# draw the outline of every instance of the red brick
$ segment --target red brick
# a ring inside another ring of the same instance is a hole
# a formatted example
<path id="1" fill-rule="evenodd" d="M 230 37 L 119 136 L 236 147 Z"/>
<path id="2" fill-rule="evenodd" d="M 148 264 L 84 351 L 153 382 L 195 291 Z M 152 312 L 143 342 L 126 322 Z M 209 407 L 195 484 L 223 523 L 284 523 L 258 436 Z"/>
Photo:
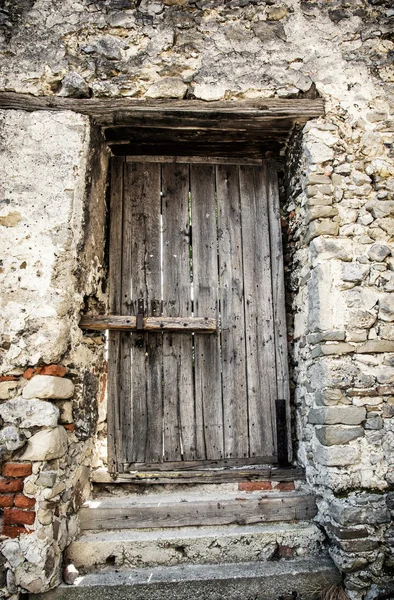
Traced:
<path id="1" fill-rule="evenodd" d="M 10 477 L 24 477 L 28 476 L 32 474 L 32 467 L 31 463 L 15 463 L 9 462 L 7 463 L 3 463 L 2 468 L 2 475 Z"/>
<path id="2" fill-rule="evenodd" d="M 281 558 L 283 558 L 288 559 L 293 558 L 294 552 L 292 548 L 288 546 L 284 546 L 280 545 L 278 548 L 278 553 Z"/>
<path id="3" fill-rule="evenodd" d="M 31 367 L 26 370 L 25 371 L 23 375 L 24 378 L 29 380 L 33 377 L 35 373 L 35 369 Z"/>
<path id="4" fill-rule="evenodd" d="M 19 379 L 19 377 L 15 375 L 2 375 L 4 376 L 0 376 L 0 382 L 15 381 Z"/>
<path id="5" fill-rule="evenodd" d="M 14 503 L 15 507 L 29 509 L 29 508 L 33 508 L 35 506 L 36 500 L 33 498 L 29 498 L 25 496 L 22 494 L 17 494 L 15 497 Z"/>
<path id="6" fill-rule="evenodd" d="M 13 525 L 33 525 L 35 518 L 35 511 L 28 511 L 15 508 L 4 508 L 4 524 Z"/>
<path id="7" fill-rule="evenodd" d="M 266 490 L 271 490 L 272 486 L 270 481 L 243 481 L 245 482 L 240 482 L 238 486 L 240 491 L 244 491 L 248 492 Z"/>
<path id="8" fill-rule="evenodd" d="M 291 491 L 295 490 L 295 485 L 293 481 L 288 481 L 290 482 L 279 482 L 277 486 L 275 488 L 276 491 Z"/>
<path id="9" fill-rule="evenodd" d="M 48 365 L 42 366 L 36 368 L 36 374 L 43 375 L 48 375 L 53 376 L 64 377 L 67 372 L 67 370 L 64 366 L 56 364 L 52 364 Z"/>
<path id="10" fill-rule="evenodd" d="M 0 493 L 21 492 L 23 489 L 23 480 L 21 479 L 12 479 L 0 478 Z"/>
<path id="11" fill-rule="evenodd" d="M 64 428 L 69 431 L 74 432 L 75 428 L 75 426 L 72 422 L 71 424 L 67 424 L 63 425 Z"/>
<path id="12" fill-rule="evenodd" d="M 9 507 L 13 506 L 14 500 L 14 495 L 12 494 L 1 494 L 0 497 L 0 507 L 2 508 Z"/>
<path id="13" fill-rule="evenodd" d="M 8 525 L 4 525 L 2 529 L 2 535 L 4 535 L 10 538 L 15 538 L 22 534 L 27 534 L 33 532 L 27 530 L 22 526 Z"/>

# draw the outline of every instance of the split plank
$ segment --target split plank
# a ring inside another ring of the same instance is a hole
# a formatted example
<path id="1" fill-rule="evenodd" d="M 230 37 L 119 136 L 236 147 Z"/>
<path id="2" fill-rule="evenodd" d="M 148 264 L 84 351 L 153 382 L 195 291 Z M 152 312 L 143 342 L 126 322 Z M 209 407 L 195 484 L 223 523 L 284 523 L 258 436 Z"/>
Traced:
<path id="1" fill-rule="evenodd" d="M 149 332 L 158 331 L 156 332 L 170 331 L 180 333 L 184 332 L 188 333 L 196 331 L 203 334 L 215 333 L 217 330 L 217 319 L 205 317 L 190 317 L 186 318 L 178 317 L 143 317 L 144 330 Z M 86 316 L 82 317 L 79 324 L 80 328 L 90 330 L 137 330 L 136 316 L 107 315 L 109 316 Z"/>
<path id="2" fill-rule="evenodd" d="M 190 317 L 192 312 L 190 260 L 189 189 L 189 166 L 184 164 L 174 164 L 169 163 L 161 165 L 162 181 L 163 263 L 163 316 L 168 317 Z M 165 460 L 194 459 L 196 451 L 194 396 L 192 362 L 192 334 L 179 336 L 175 333 L 163 333 L 163 351 L 164 455 Z"/>
<path id="3" fill-rule="evenodd" d="M 90 529 L 98 530 L 107 529 L 123 529 L 130 528 L 141 529 L 163 527 L 206 526 L 238 524 L 243 525 L 258 523 L 281 521 L 308 520 L 314 517 L 317 513 L 315 498 L 313 494 L 288 493 L 284 492 L 278 494 L 273 492 L 263 495 L 243 496 L 239 493 L 236 498 L 228 493 L 229 497 L 207 498 L 203 500 L 165 501 L 147 503 L 126 503 L 122 506 L 117 503 L 102 501 L 98 507 L 82 507 L 79 512 L 81 530 Z"/>
<path id="4" fill-rule="evenodd" d="M 242 222 L 242 248 L 244 272 L 245 314 L 246 355 L 247 367 L 247 391 L 250 456 L 261 456 L 275 453 L 274 405 L 276 394 L 275 348 L 271 270 L 270 232 L 268 217 L 268 205 L 264 179 L 261 167 L 240 166 L 240 186 Z"/>
<path id="5" fill-rule="evenodd" d="M 211 165 L 195 165 L 190 165 L 193 235 L 193 260 L 194 315 L 206 315 L 216 321 L 218 316 L 218 267 L 217 244 L 217 222 L 215 192 L 215 167 Z M 195 361 L 196 434 L 197 438 L 197 458 L 218 459 L 224 457 L 223 436 L 223 413 L 220 356 L 220 336 L 207 337 L 196 333 L 194 337 Z"/>
<path id="6" fill-rule="evenodd" d="M 246 368 L 245 357 L 245 335 L 241 220 L 241 213 L 239 187 L 239 167 L 230 165 L 218 165 L 216 169 L 218 208 L 218 234 L 221 328 L 222 378 L 224 426 L 224 439 L 225 457 L 234 458 L 249 457 Z"/>
<path id="7" fill-rule="evenodd" d="M 160 166 L 156 164 L 129 164 L 126 169 L 124 231 L 127 231 L 127 244 L 124 240 L 124 258 L 122 291 L 124 305 L 123 314 L 137 313 L 139 299 L 144 299 L 145 309 L 149 313 L 154 300 L 160 300 L 161 290 L 160 247 Z M 162 460 L 162 427 L 161 420 L 162 408 L 161 385 L 161 338 L 153 334 L 136 332 L 123 335 L 130 340 L 130 363 L 125 362 L 123 370 L 130 372 L 131 398 L 131 408 L 125 407 L 125 414 L 133 414 L 129 429 L 124 422 L 123 436 L 125 445 L 129 441 L 124 459 L 126 463 L 149 460 Z M 155 391 L 154 395 L 148 393 L 152 387 Z"/>
<path id="8" fill-rule="evenodd" d="M 123 208 L 123 174 L 124 162 L 122 158 L 114 157 L 111 161 L 111 183 L 110 206 L 110 241 L 111 251 L 109 259 L 109 307 L 112 312 L 121 312 L 121 275 L 122 253 L 122 230 Z M 120 416 L 120 392 L 118 384 L 122 367 L 121 358 L 121 341 L 119 332 L 110 332 L 108 343 L 109 348 L 108 363 L 108 394 L 107 398 L 108 438 L 108 467 L 110 472 L 116 472 L 120 450 L 119 446 Z"/>

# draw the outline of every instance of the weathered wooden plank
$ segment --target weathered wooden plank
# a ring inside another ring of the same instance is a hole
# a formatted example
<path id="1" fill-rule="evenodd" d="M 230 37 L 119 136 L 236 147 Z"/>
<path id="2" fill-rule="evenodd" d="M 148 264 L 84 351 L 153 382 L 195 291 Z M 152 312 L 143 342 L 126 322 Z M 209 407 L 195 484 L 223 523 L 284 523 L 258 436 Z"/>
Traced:
<path id="1" fill-rule="evenodd" d="M 250 456 L 261 456 L 275 453 L 275 409 L 276 387 L 275 349 L 270 247 L 270 234 L 266 188 L 262 168 L 251 166 L 240 166 L 240 185 L 242 224 L 242 246 L 244 277 L 246 351 L 247 373 L 247 385 L 250 451 Z"/>
<path id="2" fill-rule="evenodd" d="M 145 470 L 145 465 L 138 471 L 120 474 L 115 479 L 105 469 L 99 469 L 92 472 L 92 481 L 95 483 L 114 483 L 118 484 L 127 483 L 157 484 L 164 483 L 177 483 L 181 484 L 190 483 L 199 483 L 234 482 L 246 480 L 268 480 L 286 482 L 298 480 L 305 480 L 305 474 L 303 469 L 298 467 L 277 468 L 273 467 L 262 467 L 256 466 L 248 469 L 248 466 L 238 467 L 226 467 L 219 469 L 220 465 L 216 463 L 216 468 L 211 469 L 207 468 L 203 469 L 163 471 L 158 469 L 154 470 L 153 467 L 158 465 L 151 465 L 153 470 Z"/>
<path id="3" fill-rule="evenodd" d="M 262 160 L 266 156 L 266 152 L 274 153 L 278 155 L 281 148 L 285 146 L 287 138 L 279 140 L 273 140 L 266 142 L 261 141 L 253 142 L 225 142 L 212 144 L 208 142 L 190 142 L 186 143 L 167 141 L 168 142 L 135 143 L 127 144 L 123 143 L 111 145 L 111 150 L 114 155 L 174 155 L 175 153 L 179 156 L 197 156 L 212 157 L 221 156 L 229 158 L 234 157 L 254 159 Z"/>
<path id="4" fill-rule="evenodd" d="M 248 457 L 249 453 L 245 348 L 244 309 L 241 215 L 239 187 L 239 167 L 230 165 L 217 165 L 216 170 L 218 206 L 218 234 L 221 322 L 222 383 L 223 389 L 224 437 L 225 457 Z"/>
<path id="5" fill-rule="evenodd" d="M 96 122 L 100 124 L 133 125 L 132 118 L 137 115 L 143 118 L 150 126 L 155 115 L 168 119 L 172 117 L 171 126 L 179 121 L 179 116 L 190 114 L 195 118 L 199 116 L 209 121 L 217 115 L 238 115 L 246 118 L 259 117 L 263 119 L 282 118 L 291 118 L 300 122 L 324 115 L 324 101 L 320 99 L 269 99 L 238 101 L 223 101 L 207 102 L 196 100 L 157 100 L 121 98 L 101 99 L 79 99 L 61 98 L 57 96 L 43 96 L 39 97 L 11 92 L 0 92 L 0 108 L 31 111 L 42 110 L 51 111 L 70 110 L 84 114 L 94 118 Z"/>
<path id="6" fill-rule="evenodd" d="M 123 281 L 122 292 L 125 312 L 137 314 L 138 299 L 143 298 L 146 312 L 150 313 L 153 300 L 160 301 L 161 293 L 160 224 L 160 166 L 156 164 L 129 163 L 126 170 L 124 231 L 127 231 L 127 244 L 124 243 L 124 252 L 129 255 L 127 272 L 123 269 Z M 124 428 L 125 444 L 128 436 L 130 441 L 125 462 L 161 460 L 162 454 L 162 430 L 161 363 L 160 338 L 156 335 L 151 339 L 149 333 L 137 333 L 129 334 L 131 341 L 131 364 L 125 364 L 123 369 L 131 371 L 131 407 L 133 418 L 131 425 L 132 430 Z M 151 388 L 155 389 L 155 394 L 148 394 Z"/>
<path id="7" fill-rule="evenodd" d="M 215 191 L 215 167 L 211 165 L 190 165 L 190 184 L 191 189 L 193 241 L 192 245 L 193 265 L 194 315 L 205 315 L 217 321 L 218 316 L 218 268 L 217 245 L 217 221 Z M 194 337 L 195 361 L 195 383 L 197 450 L 197 458 L 218 459 L 224 457 L 223 428 L 223 414 L 220 355 L 220 336 L 207 337 L 196 333 Z"/>
<path id="8" fill-rule="evenodd" d="M 167 317 L 189 317 L 192 312 L 190 260 L 189 191 L 189 165 L 168 163 L 162 165 L 162 206 L 163 240 L 163 315 Z M 179 336 L 175 333 L 164 333 L 163 338 L 163 376 L 164 454 L 165 460 L 194 459 L 196 450 L 194 397 L 192 363 L 192 334 Z"/>
<path id="9" fill-rule="evenodd" d="M 264 161 L 263 165 L 264 177 L 266 184 L 266 191 L 268 199 L 268 212 L 270 227 L 271 259 L 272 281 L 274 316 L 277 383 L 277 398 L 286 400 L 287 420 L 288 453 L 289 461 L 292 461 L 291 431 L 290 426 L 291 421 L 289 376 L 288 361 L 287 339 L 286 308 L 283 253 L 278 183 L 276 166 L 274 161 Z"/>
<path id="10" fill-rule="evenodd" d="M 109 145 L 114 144 L 127 142 L 132 144 L 145 143 L 152 143 L 153 140 L 158 143 L 195 143 L 206 142 L 213 144 L 228 142 L 234 143 L 260 141 L 262 142 L 280 139 L 286 140 L 292 128 L 293 122 L 291 119 L 281 119 L 274 127 L 272 123 L 261 123 L 259 129 L 246 127 L 233 129 L 229 128 L 221 129 L 218 127 L 192 128 L 175 128 L 164 127 L 156 128 L 147 126 L 139 127 L 108 127 L 105 131 L 105 139 Z"/>
<path id="11" fill-rule="evenodd" d="M 110 229 L 109 284 L 109 305 L 111 311 L 120 312 L 121 304 L 121 273 L 122 241 L 123 195 L 123 172 L 124 162 L 122 158 L 115 157 L 111 161 L 111 183 L 110 206 Z M 110 332 L 108 346 L 108 388 L 107 405 L 108 467 L 110 472 L 115 472 L 117 468 L 117 458 L 120 451 L 119 445 L 120 417 L 120 400 L 118 383 L 121 369 L 120 352 L 120 332 Z"/>
<path id="12" fill-rule="evenodd" d="M 283 493 L 278 494 L 271 492 L 263 496 L 255 495 L 224 498 L 209 498 L 202 500 L 186 500 L 182 502 L 168 501 L 152 502 L 118 505 L 114 505 L 110 502 L 101 502 L 99 507 L 92 508 L 84 507 L 79 511 L 80 525 L 82 530 L 89 529 L 115 529 L 134 528 L 138 529 L 164 527 L 205 526 L 238 524 L 242 525 L 258 523 L 281 521 L 308 520 L 314 517 L 317 512 L 314 494 Z"/>
<path id="13" fill-rule="evenodd" d="M 189 317 L 185 318 L 179 317 L 166 317 L 161 316 L 157 317 L 144 317 L 143 321 L 144 325 L 144 330 L 151 332 L 157 331 L 158 332 L 170 331 L 179 333 L 184 332 L 188 333 L 196 331 L 203 334 L 215 333 L 217 330 L 217 319 L 205 317 Z M 128 330 L 132 331 L 136 329 L 136 316 L 108 315 L 106 316 L 85 316 L 81 318 L 79 325 L 82 329 L 95 330 Z"/>
<path id="14" fill-rule="evenodd" d="M 142 162 L 177 163 L 200 164 L 245 164 L 262 165 L 262 159 L 260 158 L 255 159 L 249 158 L 241 158 L 237 157 L 233 158 L 217 156 L 169 156 L 149 155 L 133 156 L 127 156 L 123 159 L 127 162 Z"/>

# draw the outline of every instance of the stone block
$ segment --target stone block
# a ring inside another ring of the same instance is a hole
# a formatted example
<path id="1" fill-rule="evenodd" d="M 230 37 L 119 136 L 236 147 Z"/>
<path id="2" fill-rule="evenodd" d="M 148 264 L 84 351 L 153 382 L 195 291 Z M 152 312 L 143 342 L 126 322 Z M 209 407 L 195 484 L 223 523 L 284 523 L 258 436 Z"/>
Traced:
<path id="1" fill-rule="evenodd" d="M 385 298 L 379 301 L 379 318 L 386 322 L 390 322 L 394 321 L 394 295 L 389 296 L 389 295 Z"/>
<path id="2" fill-rule="evenodd" d="M 39 426 L 45 426 L 54 427 L 58 424 L 59 414 L 58 408 L 51 403 L 42 400 L 34 399 L 29 399 L 17 398 L 8 401 L 0 406 L 0 415 L 4 422 L 13 424 L 23 428 L 27 428 Z"/>
<path id="3" fill-rule="evenodd" d="M 74 386 L 71 380 L 60 377 L 41 375 L 37 375 L 31 378 L 23 390 L 23 397 L 27 399 L 33 398 L 50 399 L 68 399 L 72 397 L 74 393 Z"/>
<path id="4" fill-rule="evenodd" d="M 374 312 L 363 310 L 352 310 L 349 314 L 348 324 L 349 328 L 365 329 L 369 329 L 373 326 L 376 321 L 377 317 L 376 313 Z"/>
<path id="5" fill-rule="evenodd" d="M 311 242 L 310 249 L 312 259 L 323 260 L 321 261 L 335 259 L 348 262 L 352 260 L 353 256 L 353 241 L 346 239 L 331 239 L 322 237 L 318 237 Z"/>
<path id="6" fill-rule="evenodd" d="M 355 346 L 346 342 L 338 342 L 340 343 L 324 344 L 318 344 L 311 354 L 312 358 L 318 357 L 319 356 L 323 356 L 340 355 L 352 353 L 355 351 Z"/>
<path id="7" fill-rule="evenodd" d="M 394 324 L 389 323 L 391 324 L 386 324 L 379 327 L 379 334 L 380 338 L 388 340 L 394 341 Z"/>
<path id="8" fill-rule="evenodd" d="M 351 404 L 351 402 L 344 394 L 341 389 L 324 389 L 316 392 L 315 396 L 315 400 L 316 404 L 330 406 L 340 404 L 340 403 L 345 404 Z"/>
<path id="9" fill-rule="evenodd" d="M 394 352 L 394 341 L 387 340 L 381 339 L 369 339 L 365 343 L 361 345 L 356 347 L 356 354 L 362 353 L 371 354 L 375 353 L 379 353 Z"/>
<path id="10" fill-rule="evenodd" d="M 362 504 L 350 504 L 337 500 L 330 503 L 330 516 L 341 525 L 345 526 L 352 525 L 368 524 L 373 525 L 390 522 L 390 513 L 383 500 L 379 502 L 374 502 Z"/>
<path id="11" fill-rule="evenodd" d="M 363 427 L 351 427 L 329 426 L 324 426 L 322 427 L 317 427 L 315 431 L 317 438 L 322 445 L 326 446 L 339 445 L 343 445 L 364 435 L 364 431 Z"/>
<path id="12" fill-rule="evenodd" d="M 13 452 L 23 447 L 26 442 L 26 438 L 23 432 L 13 425 L 10 425 L 5 427 L 0 430 L 0 457 L 5 454 Z"/>
<path id="13" fill-rule="evenodd" d="M 334 406 L 330 407 L 321 407 L 310 410 L 308 421 L 313 424 L 332 425 L 336 424 L 353 425 L 358 425 L 364 421 L 366 417 L 366 413 L 365 408 L 350 406 Z"/>
<path id="14" fill-rule="evenodd" d="M 323 205 L 316 205 L 310 207 L 308 211 L 307 216 L 310 222 L 317 219 L 328 218 L 338 215 L 338 210 L 336 207 Z"/>
<path id="15" fill-rule="evenodd" d="M 360 282 L 366 277 L 369 272 L 370 266 L 366 265 L 357 262 L 353 263 L 347 263 L 343 265 L 342 270 L 342 277 L 343 281 L 350 282 Z"/>
<path id="16" fill-rule="evenodd" d="M 53 488 L 58 476 L 56 471 L 42 471 L 39 475 L 35 483 L 38 486 Z"/>
<path id="17" fill-rule="evenodd" d="M 309 225 L 307 239 L 311 240 L 319 236 L 325 235 L 332 236 L 337 236 L 339 231 L 339 223 L 335 222 L 330 219 L 322 219 L 320 220 L 312 221 Z"/>
<path id="18" fill-rule="evenodd" d="M 18 381 L 6 381 L 0 383 L 0 400 L 7 400 L 13 397 L 16 393 L 19 386 L 20 385 Z"/>
<path id="19" fill-rule="evenodd" d="M 357 447 L 349 446 L 324 446 L 319 444 L 316 448 L 314 455 L 315 460 L 320 464 L 326 466 L 345 466 L 355 464 L 359 457 L 359 450 Z"/>
<path id="20" fill-rule="evenodd" d="M 86 82 L 82 76 L 78 72 L 71 71 L 67 73 L 62 82 L 62 87 L 59 96 L 69 97 L 74 98 L 89 98 L 89 88 Z"/>
<path id="21" fill-rule="evenodd" d="M 383 243 L 379 242 L 376 243 L 371 246 L 370 250 L 369 248 L 368 255 L 371 261 L 375 261 L 380 262 L 384 261 L 387 256 L 391 253 L 390 247 Z"/>
<path id="22" fill-rule="evenodd" d="M 67 434 L 64 427 L 60 426 L 54 429 L 48 429 L 40 431 L 34 435 L 28 440 L 26 449 L 22 453 L 19 460 L 24 460 L 39 461 L 50 460 L 64 456 L 67 450 L 68 444 Z"/>
<path id="23" fill-rule="evenodd" d="M 145 95 L 146 97 L 154 99 L 163 98 L 172 99 L 181 99 L 185 96 L 187 89 L 187 85 L 183 82 L 181 78 L 173 77 L 167 77 L 169 78 L 164 78 L 155 83 L 150 86 Z"/>
<path id="24" fill-rule="evenodd" d="M 371 418 L 367 418 L 365 422 L 364 426 L 366 430 L 379 430 L 383 429 L 383 421 L 382 417 L 378 416 L 375 416 Z"/>

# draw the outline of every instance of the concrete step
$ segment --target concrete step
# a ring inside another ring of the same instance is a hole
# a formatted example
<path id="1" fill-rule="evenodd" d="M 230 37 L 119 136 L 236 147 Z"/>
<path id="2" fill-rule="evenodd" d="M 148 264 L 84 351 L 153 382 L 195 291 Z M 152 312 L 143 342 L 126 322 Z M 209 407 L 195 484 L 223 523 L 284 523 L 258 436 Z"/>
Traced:
<path id="1" fill-rule="evenodd" d="M 277 560 L 284 558 L 322 556 L 324 536 L 316 524 L 303 522 L 282 524 L 261 524 L 250 526 L 233 526 L 178 528 L 170 528 L 162 530 L 127 530 L 84 533 L 66 549 L 66 558 L 80 570 L 87 572 L 97 569 L 167 566 L 185 564 L 230 563 Z"/>
<path id="2" fill-rule="evenodd" d="M 121 497 L 109 497 L 95 498 L 87 502 L 79 512 L 80 526 L 82 530 L 145 529 L 155 528 L 199 526 L 229 525 L 234 524 L 247 525 L 266 522 L 304 521 L 313 518 L 317 512 L 314 495 L 307 491 L 296 490 L 289 492 L 271 492 L 267 493 L 234 491 L 205 494 L 198 494 L 194 492 L 136 495 Z"/>
<path id="3" fill-rule="evenodd" d="M 320 592 L 331 584 L 339 583 L 340 577 L 332 562 L 326 559 L 298 559 L 278 562 L 257 562 L 217 565 L 194 565 L 147 568 L 115 572 L 94 573 L 78 578 L 75 584 L 70 586 L 64 584 L 53 590 L 44 594 L 30 595 L 30 600 L 130 600 L 186 600 L 250 600 L 276 600 L 282 595 L 290 594 L 295 590 L 305 600 L 316 600 Z"/>

